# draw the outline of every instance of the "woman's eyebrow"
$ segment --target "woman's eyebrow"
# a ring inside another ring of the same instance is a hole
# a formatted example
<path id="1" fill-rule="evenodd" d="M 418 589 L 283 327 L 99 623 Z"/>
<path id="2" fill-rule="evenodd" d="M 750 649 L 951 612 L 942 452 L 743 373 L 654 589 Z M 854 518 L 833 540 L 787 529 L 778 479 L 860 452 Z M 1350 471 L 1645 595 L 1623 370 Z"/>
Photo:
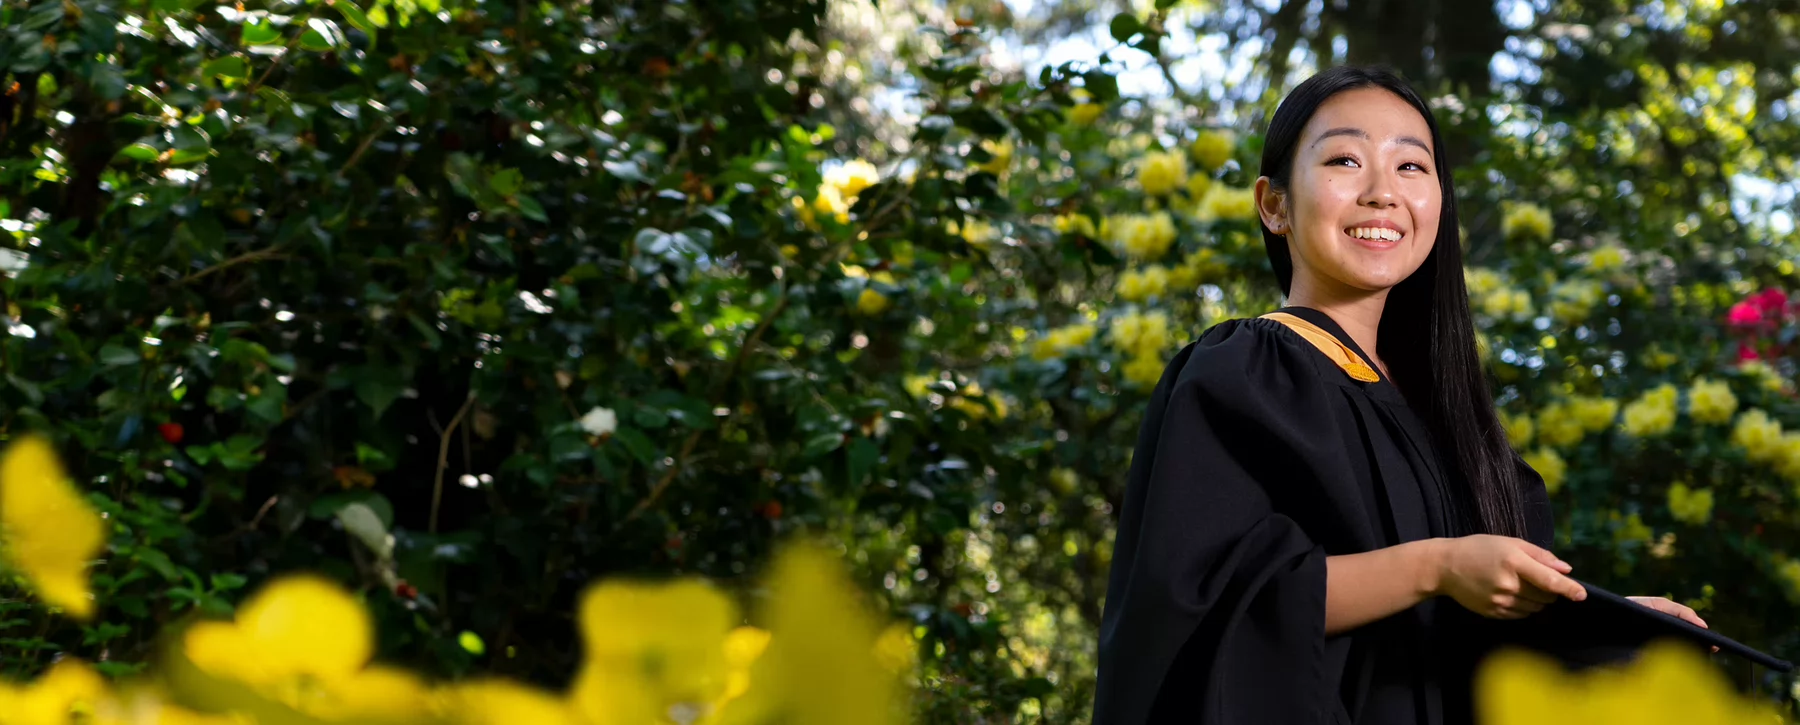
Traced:
<path id="1" fill-rule="evenodd" d="M 1349 136 L 1368 141 L 1369 135 L 1360 128 L 1350 127 L 1336 127 L 1323 132 L 1319 136 L 1311 145 L 1315 146 L 1327 139 L 1338 136 Z M 1415 146 L 1429 154 L 1432 154 L 1430 145 L 1415 136 L 1400 136 L 1393 139 L 1397 143 Z"/>

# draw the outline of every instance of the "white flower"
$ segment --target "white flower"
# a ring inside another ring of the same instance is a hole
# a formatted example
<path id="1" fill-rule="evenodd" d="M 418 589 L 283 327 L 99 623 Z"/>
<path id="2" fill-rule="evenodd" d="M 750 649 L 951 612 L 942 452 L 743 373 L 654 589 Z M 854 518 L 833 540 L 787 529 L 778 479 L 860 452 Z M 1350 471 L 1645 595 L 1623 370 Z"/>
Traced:
<path id="1" fill-rule="evenodd" d="M 595 436 L 608 436 L 617 429 L 617 417 L 615 412 L 611 409 L 596 406 L 580 418 L 579 425 L 589 434 Z"/>

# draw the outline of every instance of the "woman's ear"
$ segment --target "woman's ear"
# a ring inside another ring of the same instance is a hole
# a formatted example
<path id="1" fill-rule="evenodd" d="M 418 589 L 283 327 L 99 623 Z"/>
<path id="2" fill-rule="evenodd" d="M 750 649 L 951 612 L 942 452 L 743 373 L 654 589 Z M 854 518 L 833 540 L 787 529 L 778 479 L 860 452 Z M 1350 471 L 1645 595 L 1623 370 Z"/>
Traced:
<path id="1" fill-rule="evenodd" d="M 1274 187 L 1270 178 L 1262 175 L 1255 183 L 1254 190 L 1256 203 L 1263 225 L 1273 233 L 1279 235 L 1288 235 L 1290 226 L 1285 194 Z"/>

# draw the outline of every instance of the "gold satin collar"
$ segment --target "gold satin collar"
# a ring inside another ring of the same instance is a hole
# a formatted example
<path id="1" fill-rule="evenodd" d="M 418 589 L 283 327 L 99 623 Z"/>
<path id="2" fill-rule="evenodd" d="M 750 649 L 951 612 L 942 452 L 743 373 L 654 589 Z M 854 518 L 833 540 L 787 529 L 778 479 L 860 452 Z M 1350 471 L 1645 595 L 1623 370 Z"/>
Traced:
<path id="1" fill-rule="evenodd" d="M 1380 375 L 1353 350 L 1330 333 L 1305 319 L 1283 312 L 1271 312 L 1260 317 L 1281 323 L 1312 344 L 1335 363 L 1353 379 L 1364 382 L 1376 382 L 1380 380 Z"/>

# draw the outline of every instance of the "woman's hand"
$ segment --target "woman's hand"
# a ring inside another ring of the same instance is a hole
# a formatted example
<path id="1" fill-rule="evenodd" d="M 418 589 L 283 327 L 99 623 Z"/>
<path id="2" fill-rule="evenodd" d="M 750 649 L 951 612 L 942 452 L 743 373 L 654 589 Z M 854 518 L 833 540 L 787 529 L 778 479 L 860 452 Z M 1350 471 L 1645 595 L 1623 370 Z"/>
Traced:
<path id="1" fill-rule="evenodd" d="M 1705 621 L 1691 608 L 1667 598 L 1642 596 L 1631 596 L 1626 598 L 1643 606 L 1675 616 L 1703 628 L 1709 628 Z M 1718 646 L 1713 646 L 1710 651 L 1719 652 Z"/>
<path id="2" fill-rule="evenodd" d="M 1560 596 L 1579 601 L 1586 599 L 1586 589 L 1565 575 L 1573 569 L 1549 552 L 1522 539 L 1491 535 L 1475 535 L 1439 541 L 1436 594 L 1447 595 L 1464 607 L 1482 616 L 1497 619 L 1518 619 L 1539 611 Z"/>

